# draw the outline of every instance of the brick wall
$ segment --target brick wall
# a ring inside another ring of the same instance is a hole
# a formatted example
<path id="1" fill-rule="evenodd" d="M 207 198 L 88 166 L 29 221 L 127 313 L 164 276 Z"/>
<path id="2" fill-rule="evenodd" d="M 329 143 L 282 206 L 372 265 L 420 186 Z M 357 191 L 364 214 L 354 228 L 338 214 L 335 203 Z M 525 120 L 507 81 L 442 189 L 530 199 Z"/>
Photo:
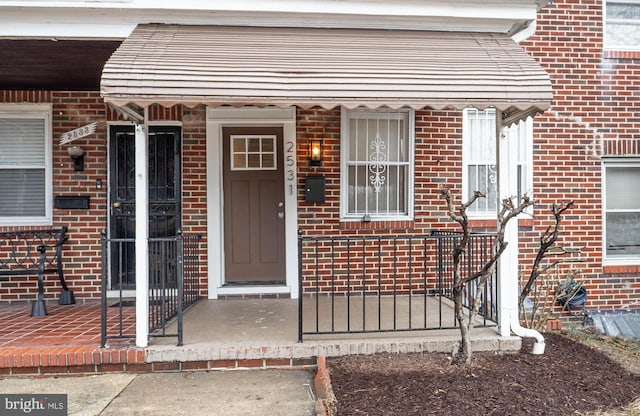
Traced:
<path id="1" fill-rule="evenodd" d="M 316 108 L 304 110 L 298 109 L 297 116 L 299 225 L 305 235 L 313 236 L 366 235 L 428 234 L 432 228 L 451 227 L 451 221 L 447 218 L 444 203 L 439 197 L 440 188 L 447 187 L 459 196 L 462 184 L 462 116 L 460 112 L 452 111 L 416 111 L 415 176 L 415 213 L 413 221 L 340 222 L 340 109 L 326 110 Z M 326 201 L 322 203 L 306 203 L 304 193 L 304 183 L 306 176 L 322 175 L 326 177 Z M 308 155 L 309 142 L 313 139 L 323 139 L 323 165 L 319 167 L 309 166 Z"/>
<path id="2" fill-rule="evenodd" d="M 522 273 L 527 274 L 537 247 L 539 234 L 553 221 L 548 209 L 554 203 L 573 200 L 576 206 L 565 216 L 559 243 L 568 247 L 581 248 L 585 262 L 579 266 L 589 289 L 588 307 L 604 308 L 627 306 L 638 307 L 640 295 L 640 265 L 602 267 L 602 246 L 601 160 L 603 155 L 639 155 L 640 127 L 639 108 L 640 54 L 602 51 L 602 0 L 555 0 L 538 14 L 537 33 L 521 44 L 549 71 L 554 89 L 552 109 L 534 119 L 534 184 L 536 205 L 533 218 L 521 221 L 521 255 Z M 377 222 L 341 222 L 339 217 L 340 195 L 340 110 L 297 109 L 299 225 L 305 236 L 383 235 L 426 235 L 432 228 L 453 227 L 438 192 L 443 187 L 449 187 L 459 198 L 462 187 L 462 117 L 459 111 L 416 111 L 415 176 L 415 217 L 413 221 Z M 99 236 L 107 221 L 107 130 L 104 122 L 118 120 L 118 115 L 108 109 L 96 93 L 62 92 L 0 91 L 0 102 L 47 102 L 53 105 L 53 153 L 54 195 L 90 195 L 90 210 L 54 210 L 54 226 L 70 225 L 70 241 L 65 250 L 66 276 L 77 297 L 83 299 L 98 298 L 99 279 Z M 178 120 L 183 122 L 183 207 L 185 231 L 202 233 L 205 237 L 203 247 L 202 294 L 206 295 L 206 222 L 205 111 L 202 106 L 191 109 L 176 106 L 167 109 L 155 106 L 150 109 L 151 120 Z M 86 150 L 84 172 L 73 172 L 71 159 L 57 141 L 61 133 L 96 120 L 100 122 L 96 134 L 78 141 Z M 304 199 L 304 178 L 310 175 L 325 175 L 326 181 L 326 203 L 306 203 Z M 3 298 L 32 298 L 36 288 L 34 279 L 17 279 L 17 287 L 0 283 L 0 294 Z M 308 142 L 315 138 L 323 139 L 324 155 L 322 167 L 310 167 L 308 161 Z M 54 279 L 48 278 L 47 298 L 58 296 Z M 490 228 L 490 222 L 477 222 L 478 229 Z M 102 179 L 103 189 L 96 189 L 96 179 Z M 559 270 L 559 278 L 567 271 L 567 266 Z"/>
<path id="3" fill-rule="evenodd" d="M 534 187 L 537 204 L 532 229 L 522 234 L 522 264 L 530 265 L 539 234 L 551 223 L 550 206 L 558 202 L 575 201 L 575 207 L 569 211 L 563 222 L 560 244 L 581 249 L 586 262 L 572 267 L 581 269 L 588 287 L 588 307 L 604 309 L 624 307 L 640 307 L 640 266 L 602 267 L 602 208 L 601 159 L 604 154 L 615 156 L 638 156 L 637 143 L 640 138 L 640 119 L 637 115 L 640 108 L 640 95 L 638 89 L 640 78 L 640 53 L 619 53 L 603 51 L 602 0 L 555 0 L 539 13 L 536 34 L 521 44 L 550 74 L 554 91 L 554 99 L 550 110 L 535 118 L 534 137 Z M 562 267 L 560 277 L 568 267 Z"/>
<path id="4" fill-rule="evenodd" d="M 96 300 L 100 298 L 101 258 L 101 230 L 106 229 L 108 212 L 107 201 L 108 184 L 107 167 L 107 122 L 117 123 L 122 121 L 118 114 L 109 109 L 97 92 L 21 91 L 0 91 L 0 103 L 50 103 L 52 107 L 52 152 L 53 196 L 89 195 L 91 207 L 87 210 L 71 209 L 53 209 L 53 227 L 69 226 L 69 239 L 63 250 L 65 279 L 78 300 Z M 152 106 L 149 112 L 149 121 L 164 120 L 182 120 L 184 111 L 183 169 L 183 191 L 184 232 L 189 233 L 201 233 L 206 236 L 206 216 L 205 139 L 205 125 L 204 108 L 183 109 L 181 105 L 168 108 Z M 67 153 L 67 146 L 59 146 L 59 138 L 62 133 L 98 120 L 96 133 L 73 142 L 84 148 L 84 171 L 73 171 L 73 162 Z M 33 300 L 37 289 L 35 276 L 19 277 L 0 283 L 0 299 L 5 300 Z M 45 280 L 45 299 L 56 299 L 61 291 L 56 275 L 46 275 Z M 206 297 L 206 239 L 202 243 L 201 294 Z M 0 226 L 0 230 L 12 230 L 16 227 Z M 101 190 L 96 186 L 99 179 L 102 183 Z M 44 228 L 40 226 L 24 228 Z"/>
<path id="5" fill-rule="evenodd" d="M 298 224 L 305 237 L 344 237 L 379 236 L 383 238 L 397 236 L 400 240 L 364 243 L 353 241 L 348 249 L 344 243 L 321 242 L 317 250 L 312 244 L 305 244 L 303 262 L 306 291 L 319 285 L 321 292 L 330 291 L 357 293 L 377 291 L 379 285 L 382 294 L 417 292 L 436 288 L 436 240 L 407 240 L 408 236 L 427 236 L 433 228 L 450 228 L 454 225 L 447 217 L 444 201 L 439 198 L 441 188 L 448 187 L 458 196 L 461 191 L 462 170 L 462 114 L 458 111 L 417 111 L 416 116 L 414 219 L 410 221 L 345 222 L 340 220 L 340 109 L 326 110 L 315 108 L 297 111 L 298 175 L 299 180 L 298 193 L 299 212 Z M 306 203 L 304 193 L 304 183 L 306 176 L 323 175 L 326 179 L 326 201 L 322 203 Z M 313 139 L 323 139 L 323 160 L 321 167 L 311 167 L 308 160 L 309 142 Z M 347 250 L 351 256 L 347 261 Z"/>

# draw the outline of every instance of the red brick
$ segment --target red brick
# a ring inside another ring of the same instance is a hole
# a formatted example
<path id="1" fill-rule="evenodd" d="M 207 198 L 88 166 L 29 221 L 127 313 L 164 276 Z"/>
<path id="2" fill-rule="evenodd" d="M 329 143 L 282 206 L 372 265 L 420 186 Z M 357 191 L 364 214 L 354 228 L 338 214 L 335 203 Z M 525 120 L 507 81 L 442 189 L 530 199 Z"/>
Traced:
<path id="1" fill-rule="evenodd" d="M 40 368 L 38 367 L 15 367 L 11 369 L 11 374 L 14 375 L 22 375 L 39 374 L 40 372 Z"/>
<path id="2" fill-rule="evenodd" d="M 213 360 L 209 362 L 209 368 L 236 368 L 238 363 L 234 360 Z"/>
<path id="3" fill-rule="evenodd" d="M 153 365 L 150 363 L 127 363 L 125 369 L 128 372 L 149 372 L 153 371 Z"/>
<path id="4" fill-rule="evenodd" d="M 180 370 L 180 362 L 154 362 L 153 364 L 152 362 L 153 371 L 173 371 Z"/>
<path id="5" fill-rule="evenodd" d="M 286 367 L 291 366 L 291 360 L 289 359 L 265 359 L 265 366 L 268 367 Z"/>
<path id="6" fill-rule="evenodd" d="M 96 371 L 96 366 L 94 365 L 86 364 L 84 365 L 80 365 L 70 366 L 69 369 L 69 373 L 95 373 Z"/>
<path id="7" fill-rule="evenodd" d="M 181 362 L 181 370 L 202 370 L 209 369 L 209 362 L 207 361 L 189 361 L 185 362 Z"/>
<path id="8" fill-rule="evenodd" d="M 126 369 L 126 364 L 122 363 L 104 363 L 106 364 L 101 364 L 96 366 L 97 372 L 103 373 L 112 372 L 124 372 Z"/>
<path id="9" fill-rule="evenodd" d="M 264 361 L 261 359 L 253 359 L 249 360 L 237 360 L 237 365 L 240 369 L 240 367 L 247 368 L 259 368 L 264 367 Z"/>
<path id="10" fill-rule="evenodd" d="M 65 374 L 69 372 L 69 368 L 66 366 L 49 366 L 45 367 L 41 367 L 39 371 L 43 374 Z"/>

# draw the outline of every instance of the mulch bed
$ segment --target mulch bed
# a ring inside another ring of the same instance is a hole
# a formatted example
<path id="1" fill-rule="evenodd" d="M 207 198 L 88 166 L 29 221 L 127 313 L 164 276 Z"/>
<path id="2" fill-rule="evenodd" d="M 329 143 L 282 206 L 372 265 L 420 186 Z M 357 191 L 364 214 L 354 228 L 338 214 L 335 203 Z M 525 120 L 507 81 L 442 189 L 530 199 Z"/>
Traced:
<path id="1" fill-rule="evenodd" d="M 565 415 L 588 411 L 621 408 L 640 395 L 640 376 L 632 374 L 596 350 L 557 334 L 545 334 L 546 348 L 544 355 L 530 355 L 532 341 L 524 339 L 522 352 L 515 354 L 474 353 L 471 365 L 454 367 L 446 354 L 431 353 L 366 356 L 352 356 L 329 360 L 327 364 L 338 403 L 339 415 L 518 415 Z"/>

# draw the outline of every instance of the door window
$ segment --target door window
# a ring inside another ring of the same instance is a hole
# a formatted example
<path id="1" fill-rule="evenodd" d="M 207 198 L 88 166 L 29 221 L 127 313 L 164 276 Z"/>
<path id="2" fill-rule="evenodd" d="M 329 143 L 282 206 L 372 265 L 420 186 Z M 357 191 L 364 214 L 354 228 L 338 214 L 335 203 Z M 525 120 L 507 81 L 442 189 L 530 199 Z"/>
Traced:
<path id="1" fill-rule="evenodd" d="M 231 170 L 277 170 L 276 162 L 277 158 L 276 151 L 276 136 L 272 135 L 232 135 L 230 139 L 231 143 L 230 150 L 231 148 Z"/>

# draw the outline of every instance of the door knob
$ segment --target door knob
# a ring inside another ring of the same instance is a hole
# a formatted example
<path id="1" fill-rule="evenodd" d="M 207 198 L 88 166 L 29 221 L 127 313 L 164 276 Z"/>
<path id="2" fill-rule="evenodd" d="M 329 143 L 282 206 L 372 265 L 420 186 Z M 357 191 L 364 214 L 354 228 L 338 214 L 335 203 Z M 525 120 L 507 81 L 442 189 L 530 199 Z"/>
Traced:
<path id="1" fill-rule="evenodd" d="M 284 219 L 285 215 L 285 213 L 281 211 L 279 212 L 278 213 L 278 218 L 280 219 Z"/>
<path id="2" fill-rule="evenodd" d="M 118 208 L 120 207 L 120 203 L 118 202 L 114 202 L 112 205 L 113 208 Z"/>

